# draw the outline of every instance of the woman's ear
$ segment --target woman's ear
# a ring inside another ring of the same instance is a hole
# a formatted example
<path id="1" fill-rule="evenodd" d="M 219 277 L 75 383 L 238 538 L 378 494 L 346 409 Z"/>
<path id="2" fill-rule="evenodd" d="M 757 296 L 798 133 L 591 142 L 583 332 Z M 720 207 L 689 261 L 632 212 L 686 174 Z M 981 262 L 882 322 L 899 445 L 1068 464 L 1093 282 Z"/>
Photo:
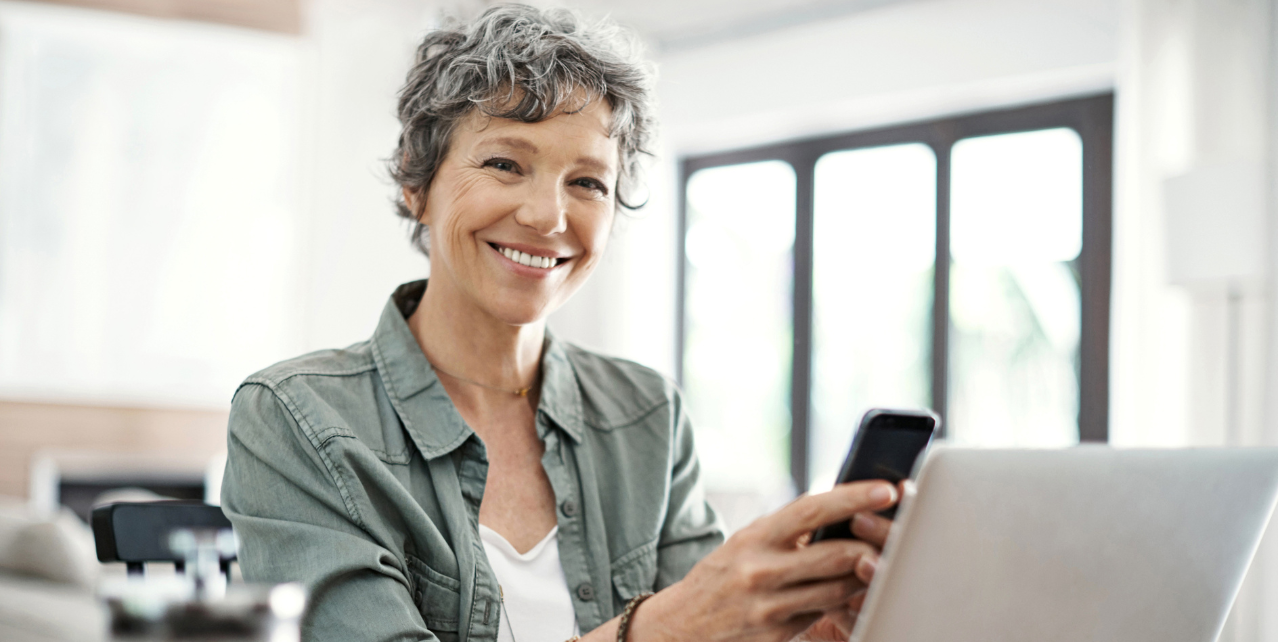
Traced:
<path id="1" fill-rule="evenodd" d="M 418 194 L 407 186 L 402 186 L 402 194 L 404 202 L 408 208 L 419 222 L 425 225 L 430 225 L 429 221 L 425 220 L 425 208 L 421 207 L 422 203 L 419 203 Z"/>

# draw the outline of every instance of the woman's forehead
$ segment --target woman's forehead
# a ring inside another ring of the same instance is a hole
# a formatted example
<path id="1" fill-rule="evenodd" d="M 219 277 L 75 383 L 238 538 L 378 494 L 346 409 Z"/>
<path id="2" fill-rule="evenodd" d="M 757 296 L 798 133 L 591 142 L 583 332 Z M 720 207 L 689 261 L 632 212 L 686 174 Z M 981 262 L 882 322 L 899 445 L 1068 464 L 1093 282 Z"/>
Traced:
<path id="1" fill-rule="evenodd" d="M 608 167 L 615 170 L 618 144 L 611 127 L 612 114 L 605 104 L 593 102 L 580 111 L 562 112 L 544 120 L 531 122 L 483 114 L 477 111 L 465 118 L 458 131 L 459 137 L 472 146 L 494 146 L 518 149 L 534 153 L 542 153 L 555 148 L 570 147 L 598 155 L 609 160 Z"/>

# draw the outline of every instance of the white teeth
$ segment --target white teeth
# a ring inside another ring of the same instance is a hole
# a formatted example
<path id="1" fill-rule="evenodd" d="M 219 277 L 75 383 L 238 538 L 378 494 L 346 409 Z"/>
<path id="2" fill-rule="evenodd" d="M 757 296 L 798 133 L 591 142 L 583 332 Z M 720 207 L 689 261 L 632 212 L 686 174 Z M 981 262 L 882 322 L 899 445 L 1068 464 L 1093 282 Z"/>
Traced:
<path id="1" fill-rule="evenodd" d="M 557 260 L 551 257 L 545 257 L 527 254 L 510 248 L 500 247 L 499 250 L 506 258 L 526 266 L 544 269 L 555 267 Z"/>

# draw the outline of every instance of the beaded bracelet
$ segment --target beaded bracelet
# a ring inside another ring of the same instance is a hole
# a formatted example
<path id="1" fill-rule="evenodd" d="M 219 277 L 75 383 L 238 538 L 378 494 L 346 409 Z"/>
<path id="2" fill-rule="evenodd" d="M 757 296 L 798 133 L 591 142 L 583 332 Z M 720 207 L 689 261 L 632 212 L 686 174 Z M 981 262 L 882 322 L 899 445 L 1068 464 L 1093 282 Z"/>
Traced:
<path id="1" fill-rule="evenodd" d="M 631 617 L 639 605 L 648 598 L 655 594 L 651 592 L 644 592 L 634 597 L 628 602 L 622 615 L 619 624 L 617 642 L 627 642 L 627 636 Z"/>

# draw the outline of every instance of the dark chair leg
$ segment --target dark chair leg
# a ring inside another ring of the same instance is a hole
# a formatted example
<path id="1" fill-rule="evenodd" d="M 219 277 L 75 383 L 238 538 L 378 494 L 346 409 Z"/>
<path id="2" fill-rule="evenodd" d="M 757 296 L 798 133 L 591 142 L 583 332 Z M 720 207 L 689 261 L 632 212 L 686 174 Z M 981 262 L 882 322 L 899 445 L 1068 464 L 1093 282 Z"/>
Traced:
<path id="1" fill-rule="evenodd" d="M 185 574 L 185 561 L 174 561 L 175 572 L 178 574 Z"/>
<path id="2" fill-rule="evenodd" d="M 128 562 L 126 565 L 128 575 L 140 577 L 144 574 L 144 564 L 141 562 Z"/>

